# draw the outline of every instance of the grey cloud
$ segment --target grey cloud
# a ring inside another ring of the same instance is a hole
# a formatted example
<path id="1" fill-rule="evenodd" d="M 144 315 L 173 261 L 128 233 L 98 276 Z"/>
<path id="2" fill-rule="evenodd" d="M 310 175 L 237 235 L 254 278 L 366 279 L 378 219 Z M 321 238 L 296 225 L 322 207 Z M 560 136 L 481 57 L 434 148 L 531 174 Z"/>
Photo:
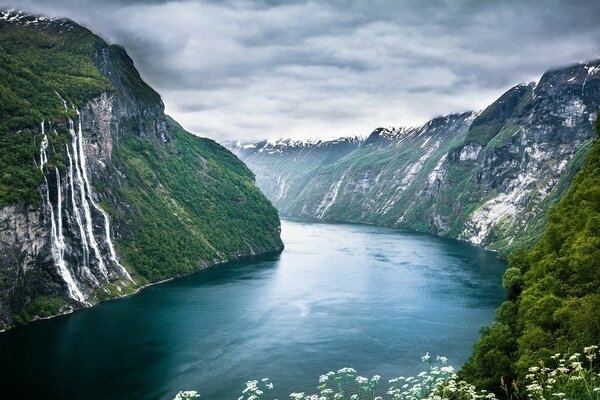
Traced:
<path id="1" fill-rule="evenodd" d="M 108 40 L 123 45 L 134 60 L 144 78 L 162 94 L 168 112 L 194 133 L 221 139 L 247 139 L 264 137 L 367 134 L 376 126 L 416 125 L 436 115 L 482 108 L 514 84 L 535 80 L 548 68 L 596 58 L 600 53 L 600 1 L 534 0 L 466 0 L 282 1 L 270 0 L 250 1 L 234 0 L 220 1 L 54 0 L 0 0 L 0 5 L 74 19 Z"/>

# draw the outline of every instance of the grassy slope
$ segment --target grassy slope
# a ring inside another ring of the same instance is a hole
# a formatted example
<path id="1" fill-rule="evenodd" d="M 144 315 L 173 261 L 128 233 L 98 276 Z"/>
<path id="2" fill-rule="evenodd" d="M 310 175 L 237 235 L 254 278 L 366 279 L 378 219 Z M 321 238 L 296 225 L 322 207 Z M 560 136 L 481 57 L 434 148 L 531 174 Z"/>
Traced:
<path id="1" fill-rule="evenodd" d="M 584 346 L 600 343 L 600 247 L 600 142 L 595 142 L 583 168 L 576 177 L 567 193 L 550 212 L 544 235 L 540 242 L 529 252 L 515 252 L 510 256 L 509 269 L 505 275 L 504 283 L 508 291 L 508 300 L 499 308 L 494 325 L 484 330 L 482 337 L 475 346 L 473 355 L 462 371 L 463 376 L 479 386 L 500 391 L 500 378 L 504 377 L 505 381 L 516 380 L 521 384 L 529 366 L 537 364 L 541 358 L 550 364 L 549 357 L 557 352 L 580 351 Z"/>
<path id="2" fill-rule="evenodd" d="M 170 119 L 174 134 L 174 148 L 157 146 L 140 138 L 129 136 L 115 153 L 115 159 L 124 166 L 126 184 L 120 189 L 122 197 L 134 207 L 134 212 L 121 215 L 114 215 L 115 219 L 123 221 L 130 234 L 120 240 L 118 248 L 125 261 L 150 281 L 155 281 L 192 272 L 204 264 L 226 260 L 244 253 L 260 253 L 282 247 L 279 238 L 279 220 L 275 210 L 253 183 L 253 175 L 246 166 L 228 151 L 213 141 L 191 135 Z M 113 214 L 123 211 L 111 210 Z"/>
<path id="3" fill-rule="evenodd" d="M 55 91 L 77 106 L 105 91 L 113 89 L 110 82 L 100 74 L 93 61 L 93 55 L 102 41 L 83 28 L 71 23 L 30 25 L 18 24 L 0 21 L 0 117 L 0 205 L 37 203 L 39 199 L 38 187 L 43 181 L 42 174 L 33 162 L 34 156 L 39 155 L 39 127 L 42 120 L 64 123 L 64 108 Z M 50 143 L 56 145 L 57 155 L 50 161 L 60 167 L 64 165 L 63 142 L 69 136 L 65 130 L 58 128 L 58 135 L 49 135 Z"/>

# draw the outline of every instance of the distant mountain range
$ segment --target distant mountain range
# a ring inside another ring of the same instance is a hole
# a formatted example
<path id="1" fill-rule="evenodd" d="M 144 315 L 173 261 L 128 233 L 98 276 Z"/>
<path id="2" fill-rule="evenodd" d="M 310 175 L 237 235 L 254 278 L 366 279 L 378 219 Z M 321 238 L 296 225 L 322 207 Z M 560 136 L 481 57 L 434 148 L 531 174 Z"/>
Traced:
<path id="1" fill-rule="evenodd" d="M 547 211 L 565 192 L 590 148 L 594 122 L 600 103 L 600 60 L 547 71 L 537 83 L 519 84 L 508 91 L 483 111 L 449 115 L 436 118 L 419 127 L 391 129 L 378 128 L 365 138 L 345 138 L 329 141 L 310 140 L 306 141 L 283 140 L 228 144 L 229 148 L 245 162 L 256 175 L 256 183 L 283 215 L 309 217 L 322 220 L 358 222 L 412 229 L 464 240 L 504 252 L 520 244 L 531 245 L 539 239 L 543 231 Z"/>

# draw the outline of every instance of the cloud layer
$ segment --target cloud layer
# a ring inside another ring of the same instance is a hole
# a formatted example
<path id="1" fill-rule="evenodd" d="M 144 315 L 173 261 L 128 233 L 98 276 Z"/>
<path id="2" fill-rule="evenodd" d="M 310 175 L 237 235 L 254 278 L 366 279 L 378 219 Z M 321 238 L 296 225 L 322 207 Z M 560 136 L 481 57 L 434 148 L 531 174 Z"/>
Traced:
<path id="1" fill-rule="evenodd" d="M 437 115 L 483 108 L 514 84 L 535 80 L 549 68 L 597 58 L 600 54 L 600 4 L 597 0 L 581 1 L 542 0 L 514 1 L 443 0 L 317 1 L 228 1 L 42 0 L 0 0 L 0 6 L 57 16 L 70 17 L 110 41 L 124 46 L 149 84 L 161 93 L 169 114 L 194 133 L 222 140 L 247 140 L 272 137 L 304 137 L 366 134 L 378 126 L 395 126 L 419 124 Z"/>

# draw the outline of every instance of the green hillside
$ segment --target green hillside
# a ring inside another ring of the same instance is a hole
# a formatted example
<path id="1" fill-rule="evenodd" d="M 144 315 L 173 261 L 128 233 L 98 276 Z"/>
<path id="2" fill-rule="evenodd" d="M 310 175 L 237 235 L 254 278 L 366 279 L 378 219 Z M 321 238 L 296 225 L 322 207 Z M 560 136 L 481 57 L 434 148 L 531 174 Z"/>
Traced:
<path id="1" fill-rule="evenodd" d="M 557 353 L 581 352 L 584 347 L 600 343 L 600 142 L 595 141 L 583 168 L 575 178 L 567 193 L 550 212 L 544 235 L 540 242 L 529 252 L 517 251 L 512 254 L 503 281 L 507 291 L 507 301 L 498 309 L 495 323 L 483 331 L 482 337 L 475 347 L 473 355 L 462 371 L 463 377 L 479 386 L 501 392 L 500 382 L 502 377 L 506 382 L 516 381 L 522 389 L 529 368 L 542 360 L 549 366 L 557 362 L 550 357 Z M 596 130 L 600 132 L 597 121 Z"/>
<path id="2" fill-rule="evenodd" d="M 128 137 L 118 151 L 117 158 L 123 164 L 127 182 L 118 190 L 125 200 L 136 209 L 132 214 L 128 209 L 115 209 L 111 211 L 118 220 L 122 220 L 126 230 L 132 232 L 121 240 L 119 248 L 123 254 L 126 262 L 149 280 L 154 281 L 192 272 L 200 265 L 220 262 L 243 255 L 249 255 L 268 252 L 281 247 L 278 232 L 279 222 L 277 214 L 253 182 L 253 174 L 230 152 L 212 140 L 191 135 L 174 121 L 169 119 L 174 135 L 174 148 L 160 148 L 145 140 L 132 136 Z"/>

